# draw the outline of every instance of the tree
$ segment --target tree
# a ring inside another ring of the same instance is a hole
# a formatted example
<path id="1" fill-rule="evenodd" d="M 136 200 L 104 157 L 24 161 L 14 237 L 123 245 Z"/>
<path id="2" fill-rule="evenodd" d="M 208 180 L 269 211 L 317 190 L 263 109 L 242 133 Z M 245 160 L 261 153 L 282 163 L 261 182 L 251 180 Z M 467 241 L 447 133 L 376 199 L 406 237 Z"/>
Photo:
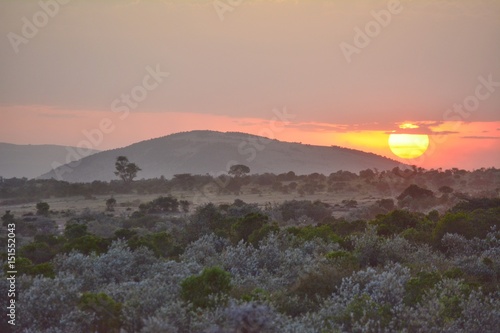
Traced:
<path id="1" fill-rule="evenodd" d="M 115 164 L 116 171 L 114 173 L 123 180 L 127 184 L 132 182 L 135 177 L 136 177 L 138 172 L 142 170 L 134 163 L 129 162 L 128 158 L 124 156 L 119 156 L 116 161 Z"/>
<path id="2" fill-rule="evenodd" d="M 449 194 L 453 192 L 454 191 L 451 187 L 444 185 L 446 186 L 442 186 L 437 190 L 440 192 L 444 194 Z"/>
<path id="3" fill-rule="evenodd" d="M 375 172 L 371 169 L 365 169 L 367 170 L 362 170 L 359 172 L 359 176 L 364 179 L 372 179 L 376 176 Z"/>
<path id="4" fill-rule="evenodd" d="M 405 197 L 410 196 L 411 198 L 416 200 L 420 199 L 433 198 L 435 194 L 431 191 L 420 187 L 417 185 L 413 184 L 409 186 L 396 198 L 399 200 L 403 200 Z"/>
<path id="5" fill-rule="evenodd" d="M 11 212 L 10 210 L 6 210 L 5 214 L 1 217 L 2 222 L 3 221 L 2 225 L 4 226 L 8 226 L 8 224 L 13 223 L 15 223 L 15 219 L 13 214 L 9 213 Z"/>
<path id="6" fill-rule="evenodd" d="M 180 200 L 179 203 L 183 212 L 185 213 L 189 212 L 190 202 L 186 200 Z"/>
<path id="7" fill-rule="evenodd" d="M 110 211 L 110 212 L 114 211 L 114 208 L 117 202 L 115 198 L 112 197 L 106 200 L 106 211 Z"/>
<path id="8" fill-rule="evenodd" d="M 250 172 L 250 168 L 248 166 L 240 164 L 236 164 L 238 165 L 232 165 L 228 173 L 236 177 L 240 177 Z"/>
<path id="9" fill-rule="evenodd" d="M 48 203 L 44 202 L 38 202 L 36 206 L 37 211 L 36 214 L 38 215 L 47 216 L 49 213 L 50 207 Z"/>

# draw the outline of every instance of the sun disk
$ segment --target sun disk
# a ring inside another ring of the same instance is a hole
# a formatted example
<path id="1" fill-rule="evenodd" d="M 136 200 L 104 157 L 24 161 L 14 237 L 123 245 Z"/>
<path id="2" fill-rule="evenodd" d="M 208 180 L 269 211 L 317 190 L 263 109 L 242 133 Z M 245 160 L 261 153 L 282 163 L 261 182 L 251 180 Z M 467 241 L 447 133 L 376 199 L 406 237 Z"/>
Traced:
<path id="1" fill-rule="evenodd" d="M 429 145 L 429 139 L 428 135 L 424 134 L 390 134 L 388 142 L 391 150 L 395 155 L 404 159 L 411 159 L 416 158 L 424 154 L 427 149 Z"/>

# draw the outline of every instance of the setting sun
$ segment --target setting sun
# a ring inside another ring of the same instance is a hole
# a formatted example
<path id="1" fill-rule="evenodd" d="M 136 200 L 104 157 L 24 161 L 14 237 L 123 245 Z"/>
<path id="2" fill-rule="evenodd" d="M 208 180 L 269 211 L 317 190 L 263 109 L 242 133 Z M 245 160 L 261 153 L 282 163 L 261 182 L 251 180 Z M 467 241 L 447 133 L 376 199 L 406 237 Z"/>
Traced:
<path id="1" fill-rule="evenodd" d="M 397 156 L 406 159 L 411 159 L 416 158 L 424 154 L 427 149 L 429 145 L 429 139 L 428 135 L 422 134 L 391 134 L 388 141 L 391 151 Z"/>

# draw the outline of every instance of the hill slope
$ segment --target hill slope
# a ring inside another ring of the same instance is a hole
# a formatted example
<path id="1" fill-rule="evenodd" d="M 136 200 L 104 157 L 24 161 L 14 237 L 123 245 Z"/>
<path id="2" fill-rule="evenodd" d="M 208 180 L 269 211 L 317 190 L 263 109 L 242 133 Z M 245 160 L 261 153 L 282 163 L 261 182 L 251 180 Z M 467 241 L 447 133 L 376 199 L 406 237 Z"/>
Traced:
<path id="1" fill-rule="evenodd" d="M 101 152 L 82 159 L 80 164 L 74 168 L 62 167 L 45 174 L 40 177 L 62 179 L 73 182 L 100 180 L 108 181 L 117 178 L 114 174 L 114 165 L 116 158 L 121 155 L 127 156 L 130 161 L 135 163 L 143 170 L 138 173 L 138 178 L 151 178 L 163 176 L 170 178 L 175 174 L 185 173 L 198 174 L 218 174 L 225 173 L 228 167 L 233 164 L 244 164 L 250 167 L 252 173 L 263 173 L 267 172 L 280 173 L 293 171 L 297 174 L 307 174 L 315 172 L 327 174 L 340 170 L 348 170 L 354 172 L 369 168 L 376 168 L 380 170 L 391 169 L 399 164 L 396 161 L 370 153 L 345 148 L 316 146 L 270 140 L 266 138 L 248 134 L 229 132 L 225 133 L 210 131 L 190 131 L 140 142 L 123 148 Z"/>
<path id="2" fill-rule="evenodd" d="M 53 163 L 59 164 L 64 164 L 77 158 L 80 157 L 77 150 L 78 148 L 55 145 L 21 145 L 6 143 L 0 143 L 0 176 L 6 178 L 11 178 L 15 177 L 20 178 L 24 177 L 29 178 L 34 178 L 45 172 L 51 171 Z M 91 150 L 90 153 L 94 153 L 99 152 L 96 150 Z"/>

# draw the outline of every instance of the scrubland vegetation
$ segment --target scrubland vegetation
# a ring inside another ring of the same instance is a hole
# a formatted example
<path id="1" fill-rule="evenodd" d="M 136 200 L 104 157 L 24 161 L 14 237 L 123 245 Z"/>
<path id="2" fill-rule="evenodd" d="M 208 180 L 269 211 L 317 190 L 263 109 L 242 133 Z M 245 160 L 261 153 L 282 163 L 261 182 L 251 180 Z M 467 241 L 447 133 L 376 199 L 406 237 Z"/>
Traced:
<path id="1" fill-rule="evenodd" d="M 395 170 L 385 172 L 366 170 L 358 174 L 342 171 L 327 176 L 319 174 L 300 176 L 293 174 L 236 175 L 218 180 L 210 176 L 177 175 L 171 180 L 159 179 L 122 182 L 75 184 L 48 180 L 4 179 L 0 184 L 0 196 L 5 209 L 2 218 L 3 229 L 10 223 L 16 223 L 18 308 L 15 332 L 44 332 L 48 333 L 87 332 L 249 332 L 497 332 L 500 325 L 500 201 L 498 197 L 500 170 L 486 169 L 469 172 L 461 170 Z M 92 201 L 95 196 L 106 196 L 101 210 L 86 209 L 79 211 L 51 209 L 48 197 L 83 196 Z M 248 203 L 243 200 L 248 193 L 270 198 L 267 204 Z M 229 192 L 235 198 L 232 202 L 218 203 L 207 200 Z M 139 201 L 123 202 L 113 196 L 122 193 L 134 193 Z M 8 209 L 17 203 L 32 207 L 31 212 L 22 214 Z M 6 279 L 0 280 L 0 297 L 6 297 L 8 286 Z M 140 200 L 145 194 L 158 194 L 153 200 Z M 271 200 L 279 194 L 289 195 L 285 201 Z M 326 200 L 310 199 L 312 195 L 322 195 Z M 5 254 L 1 264 L 7 272 Z M 2 247 L 7 248 L 3 231 Z"/>

